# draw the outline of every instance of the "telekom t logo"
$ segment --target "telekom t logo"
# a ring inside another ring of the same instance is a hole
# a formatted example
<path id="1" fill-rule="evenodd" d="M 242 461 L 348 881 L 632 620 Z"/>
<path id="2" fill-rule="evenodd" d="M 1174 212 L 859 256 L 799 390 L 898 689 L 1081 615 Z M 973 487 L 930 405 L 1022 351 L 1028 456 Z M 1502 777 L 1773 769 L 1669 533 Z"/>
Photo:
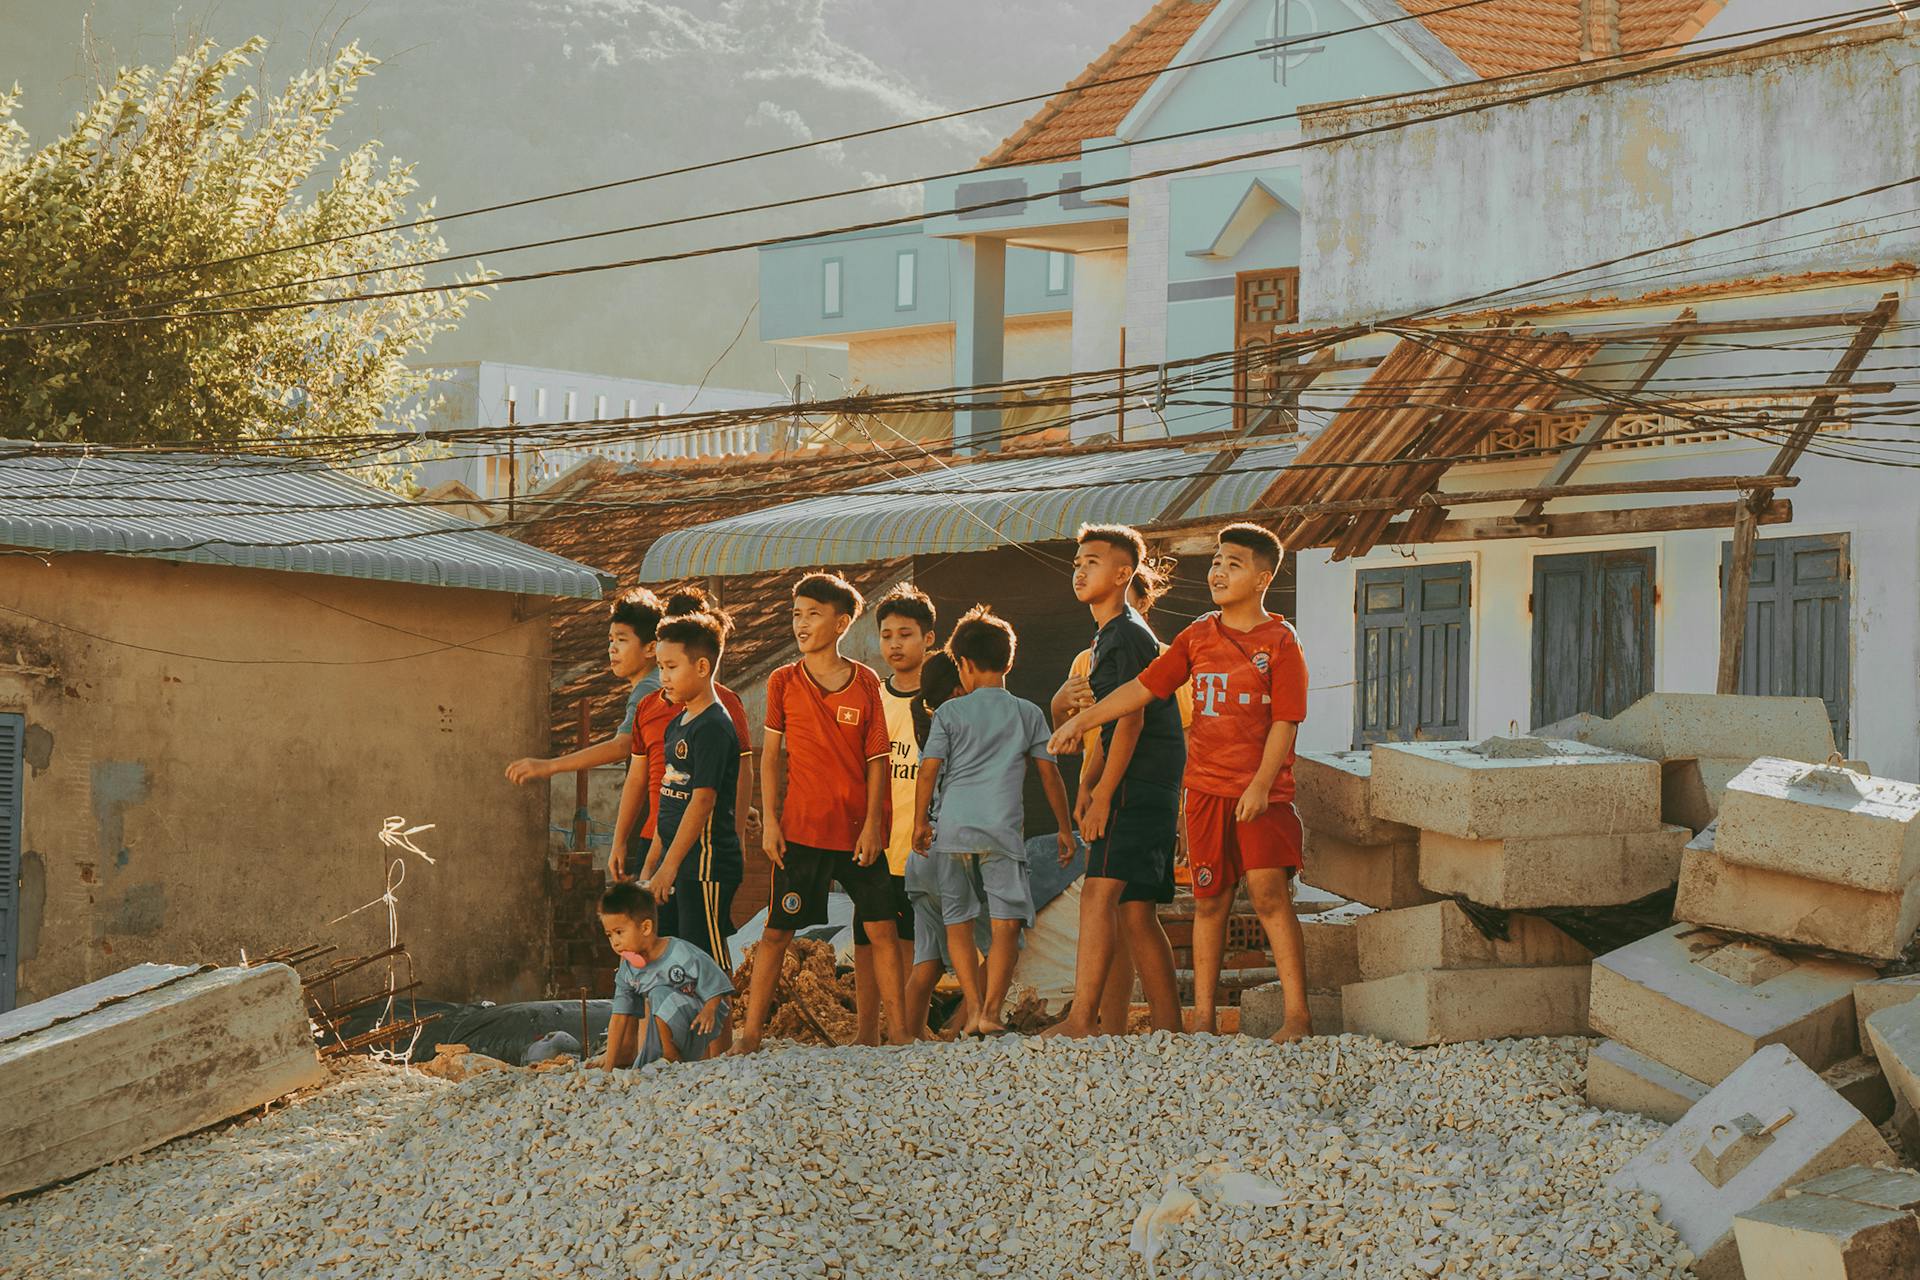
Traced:
<path id="1" fill-rule="evenodd" d="M 1217 707 L 1225 699 L 1227 692 L 1228 674 L 1224 672 L 1198 673 L 1193 675 L 1194 697 L 1200 714 L 1212 717 L 1218 717 Z"/>

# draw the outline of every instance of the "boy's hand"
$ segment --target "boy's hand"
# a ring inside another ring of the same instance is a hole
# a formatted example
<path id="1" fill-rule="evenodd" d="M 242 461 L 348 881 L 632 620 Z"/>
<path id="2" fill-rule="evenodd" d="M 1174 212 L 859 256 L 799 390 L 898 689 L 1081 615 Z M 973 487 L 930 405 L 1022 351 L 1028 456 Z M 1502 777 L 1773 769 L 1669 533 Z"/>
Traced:
<path id="1" fill-rule="evenodd" d="M 1056 838 L 1058 847 L 1059 866 L 1065 867 L 1072 861 L 1075 851 L 1075 843 L 1070 832 L 1066 831 L 1057 832 Z"/>
<path id="2" fill-rule="evenodd" d="M 626 869 L 626 850 L 617 843 L 615 847 L 610 851 L 609 864 L 609 876 L 610 882 L 618 882 L 625 879 Z"/>
<path id="3" fill-rule="evenodd" d="M 505 775 L 509 781 L 516 785 L 522 785 L 530 781 L 552 776 L 547 760 L 535 758 L 521 758 L 510 763 L 506 768 Z"/>
<path id="4" fill-rule="evenodd" d="M 934 829 L 928 818 L 922 817 L 916 821 L 913 836 L 913 847 L 918 854 L 925 855 L 930 851 L 934 835 Z"/>
<path id="5" fill-rule="evenodd" d="M 1097 699 L 1087 676 L 1075 675 L 1069 677 L 1064 687 L 1066 695 L 1076 713 L 1094 705 Z"/>
<path id="6" fill-rule="evenodd" d="M 1097 790 L 1089 796 L 1083 798 L 1086 802 L 1078 821 L 1082 836 L 1090 845 L 1106 836 L 1111 816 L 1111 797 Z"/>
<path id="7" fill-rule="evenodd" d="M 748 809 L 745 819 L 745 827 L 747 838 L 751 840 L 763 838 L 763 829 L 760 811 L 756 806 Z"/>
<path id="8" fill-rule="evenodd" d="M 1248 786 L 1236 803 L 1235 814 L 1236 821 L 1244 823 L 1254 821 L 1263 815 L 1269 808 L 1269 789 L 1256 781 Z"/>
<path id="9" fill-rule="evenodd" d="M 1075 715 L 1053 733 L 1048 744 L 1049 751 L 1055 756 L 1077 754 L 1081 749 L 1084 732 L 1080 727 L 1080 715 Z"/>
<path id="10" fill-rule="evenodd" d="M 718 1000 L 709 1000 L 701 1009 L 692 1023 L 690 1028 L 696 1033 L 702 1035 L 708 1035 L 714 1030 L 717 1016 Z"/>
<path id="11" fill-rule="evenodd" d="M 885 852 L 885 840 L 875 824 L 869 823 L 863 827 L 857 839 L 853 853 L 857 865 L 863 867 L 872 866 Z"/>
<path id="12" fill-rule="evenodd" d="M 762 846 L 764 852 L 774 867 L 784 869 L 784 857 L 787 845 L 778 820 L 767 816 L 763 821 Z"/>
<path id="13" fill-rule="evenodd" d="M 645 886 L 654 897 L 657 903 L 664 904 L 670 899 L 674 891 L 674 877 L 670 876 L 663 869 L 646 881 Z"/>

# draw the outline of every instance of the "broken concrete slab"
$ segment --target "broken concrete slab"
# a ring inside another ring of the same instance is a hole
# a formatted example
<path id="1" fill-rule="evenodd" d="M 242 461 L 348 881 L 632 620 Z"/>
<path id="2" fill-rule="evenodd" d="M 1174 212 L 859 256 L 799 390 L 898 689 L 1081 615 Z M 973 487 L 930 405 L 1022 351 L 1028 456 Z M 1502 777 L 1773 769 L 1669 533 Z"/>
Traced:
<path id="1" fill-rule="evenodd" d="M 1716 818 L 1728 784 L 1751 764 L 1755 757 L 1735 758 L 1696 758 L 1667 761 L 1662 763 L 1662 814 L 1664 822 L 1685 826 L 1697 834 Z"/>
<path id="2" fill-rule="evenodd" d="M 1733 1218 L 1781 1194 L 1786 1188 L 1849 1165 L 1893 1162 L 1893 1154 L 1869 1121 L 1829 1088 L 1782 1044 L 1763 1047 L 1609 1180 L 1614 1187 L 1641 1190 L 1659 1199 L 1658 1213 L 1696 1256 L 1695 1275 L 1702 1280 L 1741 1276 Z"/>
<path id="3" fill-rule="evenodd" d="M 1588 966 L 1508 969 L 1426 970 L 1352 984 L 1342 990 L 1346 1031 L 1416 1046 L 1511 1037 L 1587 1035 Z"/>
<path id="4" fill-rule="evenodd" d="M 1867 1019 L 1879 1011 L 1920 997 L 1920 974 L 1908 974 L 1858 983 L 1853 990 L 1857 1026 L 1861 1045 L 1870 1052 L 1866 1023 Z"/>
<path id="5" fill-rule="evenodd" d="M 1656 760 L 1755 757 L 1765 755 L 1814 763 L 1827 761 L 1835 749 L 1827 708 L 1821 698 L 1657 692 L 1647 694 L 1609 720 L 1593 722 L 1587 741 L 1603 747 Z"/>
<path id="6" fill-rule="evenodd" d="M 1303 877 L 1319 888 L 1376 909 L 1392 909 L 1439 901 L 1438 895 L 1426 891 L 1419 883 L 1419 845 L 1413 840 L 1383 845 L 1354 844 L 1308 828 L 1303 843 Z"/>
<path id="7" fill-rule="evenodd" d="M 1332 752 L 1297 752 L 1294 766 L 1296 810 L 1304 828 L 1356 845 L 1383 845 L 1414 840 L 1418 832 L 1410 826 L 1381 819 L 1373 815 L 1370 798 L 1371 752 L 1363 750 Z"/>
<path id="8" fill-rule="evenodd" d="M 1379 744 L 1373 748 L 1371 799 L 1375 816 L 1460 838 L 1474 840 L 1650 831 L 1660 828 L 1660 769 L 1658 763 L 1573 741 L 1532 738 L 1490 738 L 1483 742 L 1423 742 Z"/>
<path id="9" fill-rule="evenodd" d="M 1903 893 L 1920 874 L 1920 785 L 1856 773 L 1843 768 L 1765 757 L 1757 760 L 1728 784 L 1718 824 L 1717 853 L 1730 862 L 1881 893 Z"/>
<path id="10" fill-rule="evenodd" d="M 1280 1030 L 1285 1020 L 1285 997 L 1283 983 L 1274 981 L 1242 991 L 1239 1004 L 1239 1033 L 1267 1039 Z M 1339 1035 L 1344 1031 L 1343 997 L 1341 991 L 1315 987 L 1307 992 L 1308 1009 L 1316 1035 Z"/>
<path id="11" fill-rule="evenodd" d="M 1676 918 L 1796 945 L 1810 946 L 1880 961 L 1899 957 L 1920 925 L 1920 878 L 1909 883 L 1903 892 L 1883 893 L 1730 861 L 1721 854 L 1723 822 L 1713 823 L 1688 845 L 1682 857 L 1680 881 L 1674 912 Z"/>
<path id="12" fill-rule="evenodd" d="M 1614 1040 L 1605 1040 L 1589 1052 L 1587 1072 L 1587 1100 L 1592 1107 L 1644 1115 L 1666 1124 L 1673 1124 L 1710 1091 L 1708 1086 Z"/>
<path id="13" fill-rule="evenodd" d="M 1312 987 L 1336 992 L 1346 984 L 1361 980 L 1358 952 L 1360 923 L 1376 913 L 1364 907 L 1349 907 L 1323 916 L 1301 920 L 1307 978 Z"/>
<path id="14" fill-rule="evenodd" d="M 1417 970 L 1580 965 L 1591 962 L 1592 952 L 1547 921 L 1519 914 L 1508 917 L 1508 940 L 1488 939 L 1456 903 L 1447 901 L 1372 914 L 1357 922 L 1357 973 L 1350 981 L 1379 979 Z"/>
<path id="15" fill-rule="evenodd" d="M 312 1040 L 298 976 L 285 965 L 269 964 L 250 968 L 193 969 L 176 966 L 141 966 L 0 1017 L 0 1198 L 71 1177 L 238 1114 L 325 1078 Z"/>
<path id="16" fill-rule="evenodd" d="M 1866 1019 L 1870 1048 L 1897 1097 L 1913 1110 L 1920 1111 L 1920 1003 L 1905 1003 L 1882 1009 Z"/>
<path id="17" fill-rule="evenodd" d="M 1432 892 L 1465 897 L 1480 904 L 1510 909 L 1577 906 L 1610 906 L 1633 902 L 1674 885 L 1679 874 L 1682 852 L 1692 834 L 1686 827 L 1672 826 L 1620 834 L 1598 834 L 1470 840 L 1435 831 L 1421 832 L 1419 872 L 1421 886 Z"/>
<path id="18" fill-rule="evenodd" d="M 1759 1205 L 1736 1217 L 1733 1228 L 1746 1280 L 1906 1280 L 1920 1273 L 1920 1219 L 1913 1214 L 1814 1195 L 1803 1195 Z"/>
<path id="19" fill-rule="evenodd" d="M 1894 1097 L 1889 1084 L 1877 1061 L 1865 1053 L 1836 1063 L 1820 1072 L 1822 1080 L 1877 1126 L 1887 1123 L 1894 1114 Z"/>
<path id="20" fill-rule="evenodd" d="M 1593 1029 L 1710 1086 L 1723 1081 L 1764 1045 L 1783 1044 L 1816 1071 L 1860 1053 L 1851 1005 L 1853 986 L 1873 973 L 1869 967 L 1843 961 L 1788 955 L 1759 943 L 1734 940 L 1694 924 L 1680 924 L 1594 960 L 1591 1017 Z"/>
<path id="21" fill-rule="evenodd" d="M 1920 1212 L 1920 1173 L 1913 1170 L 1856 1166 L 1809 1180 L 1787 1191 L 1788 1198 L 1804 1195 L 1816 1195 L 1905 1212 Z"/>

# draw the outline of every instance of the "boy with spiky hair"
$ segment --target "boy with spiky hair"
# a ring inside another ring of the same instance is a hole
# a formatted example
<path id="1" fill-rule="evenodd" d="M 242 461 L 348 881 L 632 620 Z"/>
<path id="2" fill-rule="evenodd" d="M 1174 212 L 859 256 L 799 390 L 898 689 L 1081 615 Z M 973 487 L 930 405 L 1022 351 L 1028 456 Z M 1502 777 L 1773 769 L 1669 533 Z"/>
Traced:
<path id="1" fill-rule="evenodd" d="M 767 927 L 756 948 L 746 1021 L 732 1051 L 746 1054 L 759 1049 L 788 945 L 797 929 L 827 922 L 827 898 L 835 880 L 853 900 L 872 949 L 877 995 L 885 1013 L 890 1043 L 905 1043 L 913 1039 L 905 1013 L 904 976 L 887 867 L 882 861 L 888 838 L 888 741 L 879 678 L 870 668 L 841 654 L 839 644 L 864 607 L 859 591 L 838 575 L 818 571 L 804 576 L 793 587 L 792 628 L 801 657 L 769 677 L 761 774 L 763 845 L 774 871 Z"/>
<path id="2" fill-rule="evenodd" d="M 729 977 L 712 959 L 685 940 L 666 937 L 658 930 L 657 905 L 652 894 L 632 882 L 619 882 L 604 892 L 598 907 L 600 921 L 610 946 L 621 962 L 616 973 L 606 1056 L 589 1066 L 610 1069 L 667 1061 L 697 1060 L 710 1056 L 722 1045 L 729 1014 L 726 997 L 735 991 Z"/>
<path id="3" fill-rule="evenodd" d="M 1220 531 L 1207 582 L 1218 611 L 1194 622 L 1140 676 L 1061 726 L 1054 736 L 1055 749 L 1091 728 L 1111 723 L 1192 682 L 1194 708 L 1191 747 L 1185 770 L 1187 845 L 1197 909 L 1194 934 L 1196 1031 L 1213 1031 L 1218 978 L 1235 884 L 1244 878 L 1274 953 L 1287 1004 L 1282 1028 L 1272 1038 L 1279 1043 L 1313 1034 L 1307 1005 L 1303 939 L 1292 905 L 1290 879 L 1301 863 L 1301 826 L 1292 804 L 1294 744 L 1306 711 L 1307 671 L 1297 636 L 1286 620 L 1265 610 L 1264 596 L 1280 566 L 1284 549 L 1272 532 L 1253 524 L 1232 524 Z"/>
<path id="4" fill-rule="evenodd" d="M 1181 1018 L 1171 950 L 1156 907 L 1174 898 L 1173 861 L 1179 821 L 1179 780 L 1185 760 L 1185 742 L 1176 703 L 1159 697 L 1105 721 L 1098 770 L 1082 768 L 1075 817 L 1090 850 L 1081 896 L 1074 1002 L 1068 1018 L 1051 1029 L 1050 1033 L 1084 1038 L 1098 1031 L 1101 1001 L 1122 931 L 1148 1007 L 1153 1030 L 1180 1031 Z M 1133 682 L 1160 653 L 1158 639 L 1126 598 L 1133 578 L 1151 572 L 1143 537 L 1132 527 L 1089 525 L 1079 531 L 1072 583 L 1076 598 L 1088 607 L 1096 629 L 1089 683 L 1101 698 Z M 1051 742 L 1055 752 L 1078 750 L 1079 739 L 1066 743 L 1058 731 Z"/>
<path id="5" fill-rule="evenodd" d="M 921 689 L 921 673 L 936 635 L 936 611 L 930 598 L 911 583 L 900 582 L 873 605 L 882 658 L 890 670 L 880 689 L 890 747 L 889 776 L 891 822 L 886 854 L 903 968 L 910 974 L 906 984 L 908 1029 L 916 1038 L 932 1038 L 926 1023 L 928 1003 L 918 999 L 914 969 L 915 917 L 906 884 L 912 849 L 915 788 L 921 744 L 912 709 Z M 869 1045 L 879 1044 L 879 1008 L 871 945 L 866 939 L 864 918 L 856 913 L 853 928 L 858 1043 Z"/>
<path id="6" fill-rule="evenodd" d="M 1032 759 L 1056 817 L 1060 865 L 1070 862 L 1075 848 L 1064 786 L 1046 742 L 1048 730 L 1044 712 L 1004 688 L 1018 646 L 1014 629 L 984 606 L 976 606 L 955 625 L 947 647 L 960 676 L 961 695 L 945 701 L 933 715 L 917 778 L 915 844 L 918 854 L 935 858 L 944 925 L 955 973 L 969 1002 L 978 1012 L 964 1031 L 981 1036 L 1006 1033 L 1001 1017 L 1017 959 L 1022 931 L 1035 923 L 1023 832 L 1023 791 L 1028 761 Z M 984 984 L 973 951 L 974 924 L 984 903 L 991 918 L 992 939 Z M 941 793 L 938 825 L 933 824 L 929 808 L 936 788 Z"/>
<path id="7" fill-rule="evenodd" d="M 616 734 L 600 742 L 554 758 L 522 758 L 507 765 L 506 777 L 517 785 L 567 772 L 583 771 L 627 760 L 634 750 L 634 729 L 637 705 L 660 686 L 654 652 L 657 625 L 665 613 L 661 599 L 644 587 L 632 587 L 620 593 L 611 604 L 608 631 L 608 661 L 613 674 L 630 686 Z M 617 863 L 630 853 L 644 853 L 644 841 L 634 838 L 631 849 L 616 839 L 612 857 Z"/>
<path id="8" fill-rule="evenodd" d="M 657 801 L 658 824 L 640 877 L 672 923 L 661 931 L 694 943 L 725 968 L 730 968 L 731 902 L 744 874 L 743 853 L 734 813 L 742 755 L 737 723 L 718 697 L 713 676 L 724 648 L 725 624 L 713 614 L 697 613 L 665 619 L 658 628 L 657 655 L 664 694 L 675 709 L 662 734 L 663 773 Z"/>

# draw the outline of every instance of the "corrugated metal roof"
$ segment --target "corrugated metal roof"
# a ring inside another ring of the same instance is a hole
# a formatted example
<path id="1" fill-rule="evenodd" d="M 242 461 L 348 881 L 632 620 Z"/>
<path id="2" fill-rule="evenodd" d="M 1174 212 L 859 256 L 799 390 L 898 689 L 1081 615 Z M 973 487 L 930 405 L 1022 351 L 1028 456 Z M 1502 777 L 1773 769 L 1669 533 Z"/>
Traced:
<path id="1" fill-rule="evenodd" d="M 1149 525 L 1216 454 L 1171 447 L 1103 453 L 1088 451 L 1050 457 L 969 463 L 727 518 L 665 535 L 651 546 L 640 573 L 647 582 L 708 575 L 727 576 L 806 567 L 844 565 L 911 555 L 974 552 L 1005 545 L 1071 538 L 1082 522 Z M 1250 449 L 1218 478 L 1187 514 L 1198 518 L 1246 511 L 1292 459 L 1297 449 L 1289 442 Z"/>
<path id="2" fill-rule="evenodd" d="M 265 457 L 89 451 L 0 443 L 0 544 L 46 551 L 141 555 L 181 561 L 557 597 L 598 599 L 614 584 L 611 576 L 431 509 L 397 502 L 391 493 L 362 484 L 317 461 Z"/>

